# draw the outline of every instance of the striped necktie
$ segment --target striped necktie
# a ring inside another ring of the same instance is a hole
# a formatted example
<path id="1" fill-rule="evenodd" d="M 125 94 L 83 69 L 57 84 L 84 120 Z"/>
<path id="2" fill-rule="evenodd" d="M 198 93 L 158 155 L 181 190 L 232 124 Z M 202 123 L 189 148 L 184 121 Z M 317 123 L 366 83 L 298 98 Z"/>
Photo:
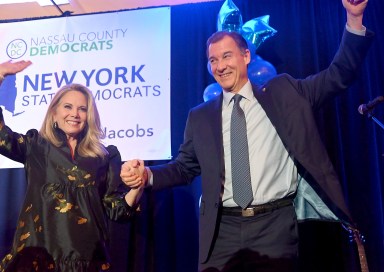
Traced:
<path id="1" fill-rule="evenodd" d="M 245 116 L 243 111 L 240 106 L 240 101 L 243 97 L 237 93 L 233 98 L 234 102 L 231 119 L 231 155 L 233 196 L 233 198 L 236 204 L 237 204 L 244 209 L 252 202 L 253 196 L 251 182 L 249 158 L 246 123 Z"/>

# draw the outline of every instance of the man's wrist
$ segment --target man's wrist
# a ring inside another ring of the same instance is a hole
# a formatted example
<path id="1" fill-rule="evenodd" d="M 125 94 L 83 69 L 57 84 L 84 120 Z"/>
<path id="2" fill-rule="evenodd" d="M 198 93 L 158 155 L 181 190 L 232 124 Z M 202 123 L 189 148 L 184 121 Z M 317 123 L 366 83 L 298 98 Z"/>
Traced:
<path id="1" fill-rule="evenodd" d="M 153 177 L 152 172 L 149 167 L 145 167 L 145 175 L 144 173 L 145 177 L 144 176 L 145 180 L 145 185 L 143 186 L 148 187 L 149 187 L 153 185 Z"/>
<path id="2" fill-rule="evenodd" d="M 5 78 L 5 76 L 4 75 L 0 73 L 0 85 L 2 83 Z"/>
<path id="3" fill-rule="evenodd" d="M 354 34 L 362 36 L 365 36 L 366 32 L 366 28 L 367 27 L 363 26 L 362 27 L 360 30 L 354 29 L 347 23 L 346 26 L 347 31 Z"/>

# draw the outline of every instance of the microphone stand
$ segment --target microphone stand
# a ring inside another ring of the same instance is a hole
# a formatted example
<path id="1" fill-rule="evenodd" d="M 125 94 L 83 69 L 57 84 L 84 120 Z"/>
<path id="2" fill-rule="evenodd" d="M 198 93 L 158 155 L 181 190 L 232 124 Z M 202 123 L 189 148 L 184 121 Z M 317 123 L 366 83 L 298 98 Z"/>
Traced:
<path id="1" fill-rule="evenodd" d="M 371 119 L 377 124 L 384 130 L 384 126 L 383 123 L 380 122 L 372 113 L 368 113 L 368 118 Z"/>
<path id="2" fill-rule="evenodd" d="M 384 130 L 384 125 L 374 116 L 372 112 L 370 112 L 370 114 L 369 112 L 367 116 L 370 120 L 371 119 Z M 384 157 L 384 153 L 380 155 L 382 156 L 383 157 Z"/>
<path id="3" fill-rule="evenodd" d="M 54 0 L 50 0 L 55 7 L 60 11 L 62 17 L 63 16 L 70 16 L 72 12 L 73 11 L 67 11 L 63 12 L 59 6 L 58 6 Z"/>

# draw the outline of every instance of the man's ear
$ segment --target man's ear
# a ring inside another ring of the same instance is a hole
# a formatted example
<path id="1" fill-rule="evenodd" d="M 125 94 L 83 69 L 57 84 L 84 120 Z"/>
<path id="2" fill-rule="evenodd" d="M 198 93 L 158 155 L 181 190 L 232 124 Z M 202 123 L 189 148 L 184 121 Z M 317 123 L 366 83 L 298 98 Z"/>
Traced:
<path id="1" fill-rule="evenodd" d="M 244 58 L 246 62 L 247 66 L 250 62 L 251 60 L 251 54 L 249 49 L 246 49 L 244 54 Z"/>

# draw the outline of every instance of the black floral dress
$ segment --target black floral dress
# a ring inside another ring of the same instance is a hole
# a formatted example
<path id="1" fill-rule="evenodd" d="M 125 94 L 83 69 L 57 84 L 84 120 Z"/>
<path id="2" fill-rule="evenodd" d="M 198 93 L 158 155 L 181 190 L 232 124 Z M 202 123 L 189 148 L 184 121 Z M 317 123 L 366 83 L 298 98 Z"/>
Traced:
<path id="1" fill-rule="evenodd" d="M 107 246 L 108 239 L 107 226 L 107 218 L 114 220 L 126 220 L 135 212 L 124 200 L 126 189 L 119 176 L 121 165 L 120 155 L 116 147 L 112 146 L 107 147 L 109 154 L 104 159 L 100 158 L 80 157 L 75 150 L 73 158 L 69 147 L 65 144 L 60 147 L 56 147 L 40 137 L 37 130 L 30 130 L 24 135 L 16 133 L 4 124 L 2 112 L 0 107 L 0 154 L 18 162 L 23 163 L 28 183 L 24 203 L 21 210 L 11 252 L 3 260 L 0 264 L 0 271 L 6 271 L 8 265 L 20 251 L 26 248 L 42 248 L 50 254 L 54 261 L 50 268 L 54 271 L 109 271 L 110 267 Z M 58 128 L 57 133 L 65 140 L 65 133 Z"/>

